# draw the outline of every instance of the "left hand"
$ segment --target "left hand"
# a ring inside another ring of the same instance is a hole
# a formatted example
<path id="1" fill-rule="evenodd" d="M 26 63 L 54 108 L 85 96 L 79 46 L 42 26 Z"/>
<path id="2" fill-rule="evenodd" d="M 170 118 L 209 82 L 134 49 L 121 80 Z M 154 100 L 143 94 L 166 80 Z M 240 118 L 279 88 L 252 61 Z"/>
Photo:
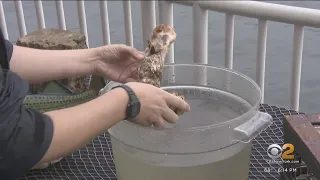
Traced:
<path id="1" fill-rule="evenodd" d="M 122 44 L 116 44 L 112 45 L 103 46 L 98 48 L 98 53 L 99 59 L 95 63 L 95 71 L 99 74 L 106 77 L 110 80 L 122 83 L 131 82 L 137 80 L 135 75 L 139 65 L 139 61 L 144 58 L 143 52 L 141 52 L 129 46 Z"/>

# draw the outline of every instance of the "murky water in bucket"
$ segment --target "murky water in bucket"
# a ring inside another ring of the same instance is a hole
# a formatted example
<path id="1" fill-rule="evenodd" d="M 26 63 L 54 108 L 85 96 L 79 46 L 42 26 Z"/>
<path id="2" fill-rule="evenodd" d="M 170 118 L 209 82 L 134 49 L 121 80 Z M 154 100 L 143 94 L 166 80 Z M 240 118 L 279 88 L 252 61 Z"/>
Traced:
<path id="1" fill-rule="evenodd" d="M 249 162 L 248 156 L 250 156 L 251 144 L 243 144 L 239 143 L 233 147 L 229 147 L 229 150 L 221 150 L 204 153 L 195 157 L 188 155 L 177 155 L 167 154 L 161 155 L 122 147 L 116 143 L 112 143 L 117 145 L 113 147 L 114 156 L 117 163 L 117 172 L 118 180 L 234 180 L 246 180 L 248 176 Z M 222 123 L 240 116 L 251 108 L 251 105 L 243 99 L 227 92 L 209 88 L 196 86 L 173 86 L 162 88 L 170 92 L 174 91 L 184 95 L 187 102 L 191 105 L 192 112 L 183 114 L 176 124 L 167 124 L 167 128 L 199 128 Z M 185 146 L 180 146 L 169 141 L 178 136 L 173 134 L 162 139 L 157 139 L 156 146 L 167 146 L 174 149 L 178 152 L 182 152 Z M 199 141 L 199 136 L 190 136 L 188 140 L 192 142 Z M 206 139 L 206 143 L 213 143 L 210 139 Z M 222 136 L 219 141 L 227 141 Z M 181 138 L 181 144 L 185 138 Z M 211 138 L 209 137 L 201 137 L 204 138 Z M 220 143 L 216 141 L 217 145 Z M 145 161 L 147 158 L 149 162 Z M 230 126 L 224 127 L 229 128 Z"/>
<path id="2" fill-rule="evenodd" d="M 185 167 L 175 167 L 160 165 L 149 164 L 143 161 L 134 158 L 132 154 L 128 154 L 114 146 L 113 150 L 115 158 L 117 162 L 116 166 L 117 172 L 117 176 L 118 180 L 248 180 L 249 159 L 246 157 L 250 156 L 251 148 L 251 143 L 243 145 L 241 148 L 240 152 L 235 153 L 234 156 L 228 158 L 220 161 L 219 162 L 205 163 L 193 166 Z M 193 160 L 190 159 L 186 156 L 191 162 Z M 168 157 L 171 158 L 175 157 Z"/>

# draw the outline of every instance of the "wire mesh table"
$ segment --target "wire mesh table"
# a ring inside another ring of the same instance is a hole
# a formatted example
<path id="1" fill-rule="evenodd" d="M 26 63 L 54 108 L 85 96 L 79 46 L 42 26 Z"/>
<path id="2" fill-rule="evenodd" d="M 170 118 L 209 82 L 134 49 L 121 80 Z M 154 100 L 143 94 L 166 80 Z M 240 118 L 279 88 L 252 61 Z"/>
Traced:
<path id="1" fill-rule="evenodd" d="M 19 178 L 16 180 L 116 180 L 116 172 L 112 153 L 110 137 L 108 133 L 104 133 L 95 139 L 85 147 L 69 156 L 57 163 L 49 166 L 48 168 L 41 170 L 30 170 L 26 175 Z M 280 174 L 277 169 L 283 166 L 280 164 L 270 164 L 265 160 L 269 158 L 266 151 L 269 145 L 274 143 L 283 144 L 283 127 L 282 129 L 284 115 L 300 114 L 297 112 L 265 104 L 260 105 L 260 111 L 268 113 L 273 117 L 274 123 L 265 131 L 261 133 L 258 137 L 253 140 L 253 146 L 251 156 L 249 178 L 251 180 L 276 180 L 280 179 Z"/>

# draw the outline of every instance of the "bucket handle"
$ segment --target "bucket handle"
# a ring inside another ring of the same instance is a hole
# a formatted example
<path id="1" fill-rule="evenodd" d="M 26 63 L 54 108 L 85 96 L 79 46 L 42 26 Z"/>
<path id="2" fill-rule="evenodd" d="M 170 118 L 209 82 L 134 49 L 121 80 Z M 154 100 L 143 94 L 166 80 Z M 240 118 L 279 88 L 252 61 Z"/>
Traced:
<path id="1" fill-rule="evenodd" d="M 233 133 L 234 131 L 234 137 L 235 141 L 239 141 L 244 143 L 248 143 L 249 142 L 256 137 L 263 131 L 267 129 L 273 122 L 273 120 L 272 116 L 266 113 L 258 111 L 252 118 L 252 119 L 245 123 L 235 128 L 234 127 Z"/>

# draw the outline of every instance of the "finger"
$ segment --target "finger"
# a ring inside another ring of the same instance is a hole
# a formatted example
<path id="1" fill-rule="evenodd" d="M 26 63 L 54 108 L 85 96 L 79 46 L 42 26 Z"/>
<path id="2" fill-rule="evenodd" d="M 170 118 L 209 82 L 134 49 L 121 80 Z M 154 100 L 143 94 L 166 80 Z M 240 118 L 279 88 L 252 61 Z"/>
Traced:
<path id="1" fill-rule="evenodd" d="M 165 97 L 167 104 L 169 107 L 173 107 L 181 110 L 185 112 L 189 112 L 190 110 L 190 105 L 185 101 L 179 97 L 170 93 L 169 93 L 165 91 Z"/>
<path id="2" fill-rule="evenodd" d="M 131 55 L 137 60 L 142 60 L 144 57 L 144 53 L 140 51 L 139 51 L 136 49 L 132 47 L 128 46 L 126 46 L 130 49 L 128 49 Z"/>
<path id="3" fill-rule="evenodd" d="M 160 118 L 152 122 L 153 125 L 158 128 L 163 128 L 164 126 L 164 119 Z"/>
<path id="4" fill-rule="evenodd" d="M 167 107 L 163 113 L 162 115 L 165 121 L 169 122 L 170 123 L 175 123 L 179 118 L 177 114 L 171 109 L 168 107 Z"/>

